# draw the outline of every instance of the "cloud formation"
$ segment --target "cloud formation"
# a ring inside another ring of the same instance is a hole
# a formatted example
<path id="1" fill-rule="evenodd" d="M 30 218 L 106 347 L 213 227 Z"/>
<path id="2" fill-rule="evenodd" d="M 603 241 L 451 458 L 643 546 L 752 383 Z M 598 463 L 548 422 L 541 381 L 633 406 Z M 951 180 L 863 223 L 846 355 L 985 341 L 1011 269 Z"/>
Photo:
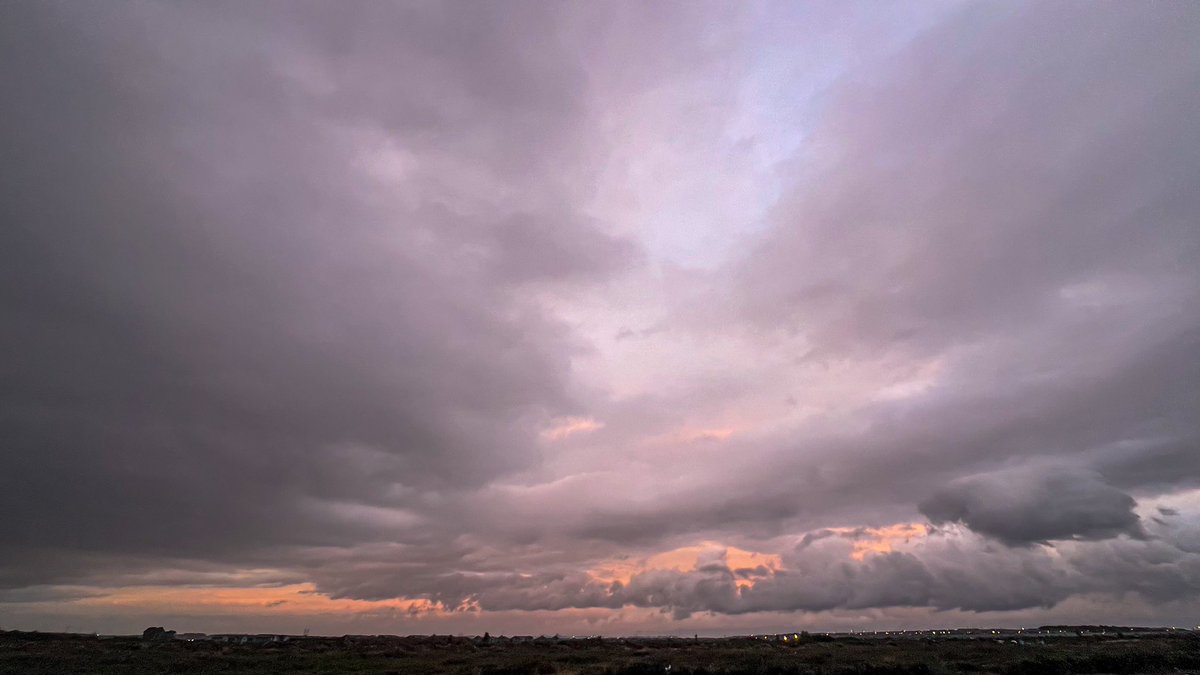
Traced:
<path id="1" fill-rule="evenodd" d="M 0 84 L 8 102 L 0 127 L 0 512 L 0 620 L 38 627 L 72 617 L 126 630 L 187 597 L 217 630 L 261 622 L 325 622 L 321 631 L 467 632 L 496 621 L 531 632 L 733 631 L 787 626 L 1077 619 L 1177 623 L 1200 588 L 1200 422 L 1200 196 L 1200 53 L 1193 45 L 1200 14 L 1190 5 L 936 3 L 893 9 L 841 4 L 496 5 L 92 4 L 12 2 L 0 8 Z"/>
<path id="2" fill-rule="evenodd" d="M 1095 476 L 1045 467 L 1027 467 L 1020 470 L 957 479 L 919 505 L 920 511 L 935 523 L 961 522 L 977 532 L 1014 544 L 1076 538 L 1106 539 L 1124 533 L 1135 537 L 1142 534 L 1138 515 L 1134 512 L 1135 500 L 1127 494 L 1104 483 Z"/>

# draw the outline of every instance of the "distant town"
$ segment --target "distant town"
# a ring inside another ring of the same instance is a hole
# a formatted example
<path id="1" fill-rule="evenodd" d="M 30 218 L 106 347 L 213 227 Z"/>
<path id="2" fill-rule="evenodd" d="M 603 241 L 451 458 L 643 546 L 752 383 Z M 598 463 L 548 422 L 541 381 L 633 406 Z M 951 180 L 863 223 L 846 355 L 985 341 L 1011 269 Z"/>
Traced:
<path id="1" fill-rule="evenodd" d="M 595 635 L 531 635 L 493 636 L 488 633 L 481 635 L 343 635 L 343 640 L 390 638 L 419 641 L 512 644 L 534 643 L 553 643 L 565 640 L 693 640 L 755 640 L 785 643 L 842 639 L 974 640 L 1007 641 L 1020 644 L 1058 638 L 1101 636 L 1109 638 L 1155 637 L 1199 633 L 1199 628 L 1092 625 L 1047 625 L 1034 628 L 975 628 L 815 632 L 804 631 L 712 637 L 666 635 L 648 636 L 607 637 Z M 306 635 L 177 632 L 159 627 L 150 627 L 143 632 L 142 639 L 150 640 L 208 641 L 240 645 L 275 644 L 313 637 Z M 121 636 L 97 636 L 107 638 Z"/>

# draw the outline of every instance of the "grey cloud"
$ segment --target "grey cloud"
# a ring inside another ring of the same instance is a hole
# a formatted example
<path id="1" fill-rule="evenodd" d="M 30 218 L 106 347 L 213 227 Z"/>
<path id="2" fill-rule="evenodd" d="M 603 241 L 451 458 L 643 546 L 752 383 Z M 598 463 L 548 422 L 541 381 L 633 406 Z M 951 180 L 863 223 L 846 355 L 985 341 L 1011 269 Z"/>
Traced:
<path id="1" fill-rule="evenodd" d="M 1189 436 L 1182 438 L 1150 438 L 1135 442 L 1121 442 L 1099 449 L 1095 454 L 1093 462 L 1097 469 L 1109 481 L 1117 486 L 1156 488 L 1174 485 L 1184 487 L 1200 483 L 1200 438 Z"/>
<path id="2" fill-rule="evenodd" d="M 560 279 L 576 277 L 590 278 L 610 272 L 635 258 L 636 252 L 634 245 L 630 242 L 605 235 L 595 229 L 584 226 L 573 228 L 564 227 L 564 223 L 541 218 L 517 216 L 496 227 L 496 257 L 497 275 L 517 280 Z"/>
<path id="3" fill-rule="evenodd" d="M 1196 596 L 1198 537 L 1181 516 L 1140 523 L 1136 501 L 1200 485 L 1200 303 L 1196 109 L 1200 108 L 1200 53 L 1193 47 L 1197 14 L 1192 5 L 967 5 L 921 33 L 906 51 L 832 83 L 804 128 L 797 156 L 780 165 L 781 197 L 751 250 L 726 268 L 667 271 L 668 316 L 615 333 L 622 349 L 659 339 L 742 344 L 762 355 L 762 373 L 715 372 L 617 400 L 577 379 L 582 340 L 542 299 L 609 282 L 648 255 L 586 208 L 607 165 L 605 125 L 642 92 L 711 87 L 696 98 L 734 117 L 754 107 L 729 98 L 735 72 L 759 53 L 754 13 L 727 6 L 665 3 L 648 8 L 538 4 L 345 6 L 273 3 L 204 5 L 9 3 L 0 8 L 0 86 L 7 94 L 0 135 L 0 322 L 0 589 L 58 584 L 243 584 L 231 570 L 273 568 L 271 583 L 311 581 L 334 598 L 421 597 L 494 611 L 627 606 L 662 609 L 674 616 L 917 607 L 952 613 L 1045 608 L 1070 598 L 1132 594 L 1155 601 Z M 722 445 L 639 446 L 696 420 L 718 419 L 777 377 L 805 404 L 807 367 L 870 363 L 900 375 L 925 362 L 938 366 L 927 390 L 778 424 L 755 417 Z M 649 570 L 618 586 L 583 574 L 592 563 L 711 540 L 749 547 L 798 535 L 781 571 L 733 569 L 714 556 L 692 572 Z M 849 561 L 850 536 L 829 528 L 918 520 L 922 514 L 945 525 L 926 545 Z M 544 469 L 539 427 L 551 417 L 588 414 L 606 426 L 562 444 L 563 464 Z M 588 455 L 587 473 L 572 474 L 571 451 Z M 1058 558 L 1029 542 L 1052 541 Z M 792 70 L 770 71 L 790 88 Z"/>
<path id="4" fill-rule="evenodd" d="M 1185 262 L 1197 253 L 1194 232 L 1187 224 L 1198 205 L 1178 177 L 1197 174 L 1200 157 L 1190 143 L 1176 143 L 1194 124 L 1185 110 L 1194 105 L 1198 68 L 1190 43 L 1191 8 L 1177 5 L 1158 15 L 1112 5 L 1093 13 L 1066 4 L 1053 7 L 990 8 L 977 6 L 925 38 L 877 80 L 847 91 L 830 109 L 799 169 L 813 173 L 812 190 L 798 190 L 776 215 L 781 224 L 747 265 L 744 306 L 763 322 L 789 322 L 812 334 L 820 352 L 896 349 L 923 352 L 1053 317 L 1058 289 L 1091 282 L 1106 288 L 1142 281 L 1195 288 Z M 1100 108 L 1108 111 L 1092 125 L 1080 127 L 1074 121 Z M 1039 68 L 1026 70 L 1014 54 L 1038 59 Z M 978 39 L 954 41 L 952 35 L 974 34 Z"/>
<path id="5" fill-rule="evenodd" d="M 1200 582 L 1200 558 L 1184 546 L 1164 541 L 1149 541 L 1137 546 L 1121 546 L 1119 542 L 1101 542 L 1096 548 L 1076 552 L 1071 562 L 1092 586 L 1103 589 L 1122 589 L 1136 593 L 1154 602 L 1166 602 L 1181 598 L 1191 598 L 1197 595 Z"/>
<path id="6" fill-rule="evenodd" d="M 972 7 L 927 32 L 889 65 L 831 89 L 827 109 L 783 177 L 791 180 L 759 245 L 737 264 L 699 278 L 675 319 L 703 337 L 755 334 L 768 354 L 780 335 L 799 335 L 811 348 L 796 355 L 803 362 L 909 364 L 915 359 L 941 364 L 929 390 L 909 399 L 877 402 L 833 420 L 729 444 L 739 470 L 688 465 L 659 497 L 601 509 L 578 532 L 631 544 L 682 531 L 775 533 L 867 518 L 876 524 L 918 515 L 918 505 L 956 478 L 1049 463 L 1082 480 L 1079 497 L 1106 506 L 1094 524 L 1081 514 L 1031 523 L 1038 536 L 1100 536 L 1137 531 L 1131 497 L 1193 487 L 1198 479 L 1195 408 L 1200 405 L 1200 320 L 1197 230 L 1189 225 L 1200 204 L 1182 176 L 1200 175 L 1194 117 L 1187 113 L 1200 89 L 1200 63 L 1191 47 L 1192 8 L 1176 4 L 1155 15 L 1113 4 L 1092 12 L 1070 3 L 1053 7 Z M 659 409 L 702 407 L 756 383 L 731 377 L 707 399 L 639 400 L 639 417 L 606 410 L 609 435 Z"/>
<path id="7" fill-rule="evenodd" d="M 798 514 L 810 503 L 828 518 L 844 500 L 847 520 L 877 505 L 917 505 L 951 480 L 1051 460 L 1082 480 L 1078 497 L 1106 507 L 1095 523 L 1079 512 L 1058 522 L 1042 514 L 1025 534 L 996 523 L 982 526 L 1006 537 L 1098 536 L 1137 529 L 1130 495 L 1187 488 L 1197 481 L 1195 408 L 1200 400 L 1197 348 L 1200 241 L 1190 223 L 1200 204 L 1182 176 L 1200 175 L 1200 160 L 1193 117 L 1185 112 L 1200 89 L 1200 62 L 1190 44 L 1195 11 L 1179 4 L 1156 16 L 1114 4 L 1094 13 L 1068 3 L 1056 6 L 973 7 L 925 34 L 887 67 L 830 92 L 830 104 L 789 170 L 796 183 L 771 216 L 773 226 L 738 266 L 731 292 L 705 294 L 695 312 L 718 326 L 736 318 L 752 320 L 765 337 L 796 335 L 812 347 L 800 357 L 813 362 L 940 363 L 941 371 L 926 391 L 910 400 L 884 401 L 850 415 L 863 431 L 855 436 L 779 436 L 775 453 L 763 449 L 760 476 L 735 485 L 752 497 L 765 485 L 791 485 Z M 971 504 L 976 513 L 1015 513 L 1002 493 L 995 504 Z M 961 513 L 966 494 L 941 505 Z M 1077 124 L 1095 110 L 1108 111 L 1088 125 Z M 727 313 L 711 318 L 718 299 Z"/>
<path id="8" fill-rule="evenodd" d="M 60 586 L 30 586 L 25 588 L 0 590 L 0 603 L 35 603 L 59 601 L 68 601 L 100 595 L 102 592 L 92 589 L 83 589 Z"/>
<path id="9" fill-rule="evenodd" d="M 794 606 L 814 609 L 857 608 L 892 606 L 926 606 L 940 610 L 959 609 L 977 612 L 1051 606 L 1073 593 L 1069 570 L 1058 568 L 1046 555 L 1021 550 L 998 552 L 988 550 L 981 542 L 968 539 L 964 542 L 935 533 L 924 544 L 913 549 L 868 556 L 860 565 L 845 559 L 850 548 L 834 539 L 814 551 L 811 546 L 800 548 L 784 560 L 788 572 L 770 578 L 746 591 L 748 609 L 783 609 Z"/>
<path id="10" fill-rule="evenodd" d="M 1187 540 L 1173 537 L 1156 541 L 1129 539 L 1069 542 L 1053 557 L 1043 548 L 996 548 L 986 539 L 947 528 L 898 551 L 872 555 L 860 563 L 849 559 L 849 538 L 822 537 L 785 554 L 780 570 L 764 568 L 745 574 L 729 565 L 720 550 L 702 554 L 694 571 L 649 570 L 636 574 L 626 583 L 601 581 L 573 570 L 568 560 L 536 562 L 519 552 L 483 558 L 459 549 L 457 561 L 443 550 L 357 552 L 352 559 L 362 568 L 345 576 L 350 567 L 323 556 L 313 559 L 323 574 L 344 575 L 338 583 L 328 578 L 320 586 L 337 597 L 388 598 L 400 592 L 410 597 L 425 597 L 455 608 L 477 607 L 489 611 L 640 607 L 665 610 L 678 619 L 705 612 L 731 616 L 760 612 L 818 612 L 889 607 L 924 607 L 942 611 L 990 612 L 1053 607 L 1070 597 L 1092 595 L 1123 597 L 1130 592 L 1153 601 L 1193 597 L 1200 593 L 1200 557 L 1182 545 Z M 376 595 L 346 584 L 353 577 L 378 587 Z M 739 588 L 738 579 L 753 579 L 753 587 Z M 467 564 L 472 570 L 446 572 Z"/>
<path id="11" fill-rule="evenodd" d="M 1123 534 L 1142 536 L 1139 518 L 1133 510 L 1136 503 L 1132 497 L 1105 483 L 1097 476 L 1057 468 L 1035 467 L 957 479 L 920 504 L 921 511 L 935 523 L 960 522 L 974 530 L 1012 544 L 1022 544 L 1072 538 L 1105 538 Z"/>
<path id="12" fill-rule="evenodd" d="M 1191 7 L 1175 6 L 1156 16 L 1114 5 L 1096 13 L 1066 6 L 975 7 L 927 34 L 884 72 L 831 91 L 834 102 L 791 168 L 797 183 L 776 212 L 759 248 L 734 267 L 705 277 L 690 327 L 722 338 L 751 319 L 767 351 L 775 334 L 799 334 L 812 344 L 807 361 L 939 359 L 944 366 L 929 391 L 909 400 L 881 401 L 831 422 L 730 443 L 726 455 L 738 459 L 736 472 L 725 464 L 672 467 L 673 480 L 629 503 L 608 504 L 569 526 L 573 534 L 641 546 L 665 536 L 773 535 L 828 523 L 886 522 L 918 516 L 919 506 L 1010 543 L 1141 534 L 1133 498 L 1192 487 L 1197 479 L 1195 413 L 1200 401 L 1195 263 L 1200 243 L 1189 223 L 1200 206 L 1181 176 L 1197 174 L 1194 119 L 1184 111 L 1195 102 L 1200 66 L 1190 45 Z M 997 583 L 984 606 L 997 609 L 1073 592 L 1038 586 L 1027 594 Z M 607 434 L 673 406 L 707 404 L 682 397 L 672 400 L 640 399 L 637 416 L 605 415 Z M 1063 36 L 1070 42 L 1031 72 L 1020 64 Z M 964 476 L 976 476 L 990 499 L 969 494 Z M 1089 110 L 1110 111 L 1095 125 L 1079 127 Z"/>
<path id="13" fill-rule="evenodd" d="M 1123 597 L 1130 592 L 1152 601 L 1197 596 L 1200 558 L 1167 541 L 1120 540 L 1073 542 L 1054 557 L 1042 548 L 995 548 L 985 539 L 952 532 L 936 532 L 906 550 L 871 555 L 861 562 L 849 560 L 850 545 L 840 537 L 818 539 L 784 556 L 782 568 L 743 575 L 728 565 L 720 554 L 703 556 L 694 570 L 647 570 L 634 575 L 627 583 L 607 583 L 579 573 L 563 572 L 445 574 L 422 582 L 422 596 L 459 608 L 473 606 L 492 611 L 638 607 L 660 609 L 679 619 L 698 613 L 736 615 L 760 612 L 818 612 L 893 607 L 924 607 L 939 611 L 1000 612 L 1053 607 L 1073 596 Z M 738 580 L 752 577 L 753 585 L 740 588 Z"/>
<path id="14" fill-rule="evenodd" d="M 535 422 L 577 408 L 568 380 L 569 354 L 577 347 L 564 326 L 515 292 L 520 285 L 599 280 L 637 258 L 633 243 L 612 237 L 567 205 L 552 162 L 572 155 L 568 131 L 586 123 L 570 61 L 507 39 L 522 14 L 532 26 L 557 20 L 538 6 L 501 13 L 411 7 L 334 13 L 319 4 L 299 5 L 280 23 L 266 6 L 237 8 L 15 3 L 5 8 L 3 84 L 13 103 L 5 123 L 3 290 L 5 322 L 1 470 L 5 544 L 54 550 L 137 551 L 152 555 L 221 556 L 270 544 L 349 544 L 379 535 L 379 527 L 318 518 L 300 507 L 312 499 L 402 509 L 430 490 L 472 485 L 537 462 Z M 360 156 L 377 150 L 374 133 L 414 155 L 417 174 L 393 188 L 373 187 Z M 492 187 L 472 193 L 482 208 L 445 205 L 447 191 L 473 179 Z M 491 194 L 540 189 L 535 211 Z M 354 141 L 360 128 L 368 139 L 364 151 Z"/>

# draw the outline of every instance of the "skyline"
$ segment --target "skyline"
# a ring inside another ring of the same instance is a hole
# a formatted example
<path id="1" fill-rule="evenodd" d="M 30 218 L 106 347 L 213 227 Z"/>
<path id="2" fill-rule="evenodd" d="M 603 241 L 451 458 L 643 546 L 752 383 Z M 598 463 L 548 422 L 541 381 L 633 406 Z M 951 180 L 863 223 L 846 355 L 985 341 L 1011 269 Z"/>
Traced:
<path id="1" fill-rule="evenodd" d="M 1200 9 L 1191 2 L 659 3 L 19 2 L 0 5 L 1 164 L 0 185 L 0 627 L 136 634 L 148 625 L 211 633 L 724 634 L 1068 624 L 1197 626 L 1200 595 L 1200 92 Z"/>

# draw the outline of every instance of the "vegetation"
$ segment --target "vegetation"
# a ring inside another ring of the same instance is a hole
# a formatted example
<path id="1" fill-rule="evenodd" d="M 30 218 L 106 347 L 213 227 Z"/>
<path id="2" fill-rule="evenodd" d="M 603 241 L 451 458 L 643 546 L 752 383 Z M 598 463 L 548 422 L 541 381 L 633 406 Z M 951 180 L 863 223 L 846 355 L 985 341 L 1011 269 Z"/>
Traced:
<path id="1" fill-rule="evenodd" d="M 296 638 L 284 643 L 237 645 L 212 642 L 9 632 L 0 634 L 0 673 L 25 675 L 83 673 L 93 674 L 188 673 L 462 673 L 484 675 L 568 674 L 591 675 L 645 674 L 694 675 L 704 674 L 969 673 L 1200 673 L 1200 637 L 1190 634 L 1132 639 L 1098 636 L 1057 638 L 1021 644 L 1012 641 L 938 639 L 805 639 L 787 644 L 746 638 L 710 639 L 583 639 L 512 642 L 502 638 L 390 637 Z"/>

